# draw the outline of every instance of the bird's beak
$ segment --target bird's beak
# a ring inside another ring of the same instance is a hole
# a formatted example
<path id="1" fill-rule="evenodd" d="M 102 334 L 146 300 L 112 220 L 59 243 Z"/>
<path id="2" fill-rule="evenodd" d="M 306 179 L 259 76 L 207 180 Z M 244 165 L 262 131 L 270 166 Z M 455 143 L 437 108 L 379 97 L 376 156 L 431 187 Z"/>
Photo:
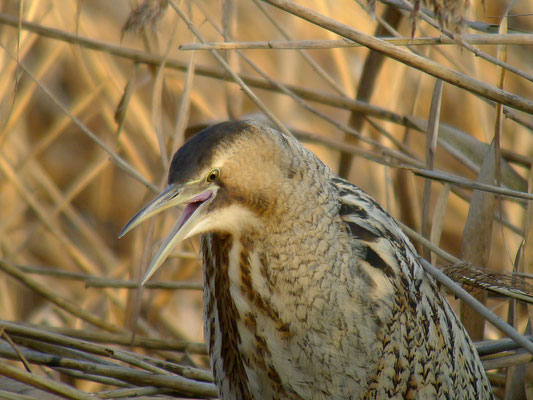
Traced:
<path id="1" fill-rule="evenodd" d="M 165 188 L 165 190 L 143 208 L 127 223 L 119 234 L 119 238 L 144 221 L 167 208 L 180 205 L 185 204 L 183 212 L 153 259 L 140 285 L 144 285 L 149 278 L 154 274 L 171 252 L 177 243 L 187 238 L 193 229 L 205 216 L 205 207 L 214 197 L 216 191 L 212 188 L 206 188 L 202 191 L 194 190 L 188 185 L 183 185 L 171 184 Z"/>

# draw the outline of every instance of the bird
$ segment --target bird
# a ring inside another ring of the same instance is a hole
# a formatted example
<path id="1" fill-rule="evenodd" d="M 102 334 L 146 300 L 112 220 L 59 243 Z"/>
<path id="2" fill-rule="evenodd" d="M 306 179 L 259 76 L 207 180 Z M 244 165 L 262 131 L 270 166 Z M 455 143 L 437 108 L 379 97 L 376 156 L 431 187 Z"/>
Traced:
<path id="1" fill-rule="evenodd" d="M 184 206 L 180 216 L 154 257 L 142 283 L 146 282 L 161 265 L 178 242 L 200 234 L 203 266 L 204 337 L 207 345 L 214 379 L 221 399 L 492 399 L 493 393 L 481 362 L 471 340 L 436 281 L 424 271 L 414 247 L 393 218 L 369 195 L 357 186 L 339 177 L 316 156 L 293 137 L 256 120 L 239 120 L 217 123 L 192 136 L 173 156 L 168 175 L 168 186 L 126 224 L 120 236 L 166 208 Z"/>

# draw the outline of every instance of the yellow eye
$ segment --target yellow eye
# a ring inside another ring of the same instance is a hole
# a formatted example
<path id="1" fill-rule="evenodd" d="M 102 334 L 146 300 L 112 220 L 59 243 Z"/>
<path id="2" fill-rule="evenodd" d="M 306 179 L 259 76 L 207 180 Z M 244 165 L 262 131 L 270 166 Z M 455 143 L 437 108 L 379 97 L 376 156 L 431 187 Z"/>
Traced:
<path id="1" fill-rule="evenodd" d="M 212 182 L 218 179 L 220 175 L 220 170 L 218 169 L 214 169 L 207 175 L 206 180 L 208 182 Z"/>

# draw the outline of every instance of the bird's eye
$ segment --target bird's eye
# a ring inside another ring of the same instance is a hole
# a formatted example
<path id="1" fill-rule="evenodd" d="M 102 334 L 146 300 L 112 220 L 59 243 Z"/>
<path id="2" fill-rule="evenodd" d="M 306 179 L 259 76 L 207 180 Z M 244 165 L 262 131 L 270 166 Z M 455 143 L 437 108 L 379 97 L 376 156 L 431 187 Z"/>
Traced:
<path id="1" fill-rule="evenodd" d="M 214 169 L 207 175 L 206 180 L 208 182 L 212 182 L 218 179 L 220 175 L 220 173 L 219 169 Z"/>

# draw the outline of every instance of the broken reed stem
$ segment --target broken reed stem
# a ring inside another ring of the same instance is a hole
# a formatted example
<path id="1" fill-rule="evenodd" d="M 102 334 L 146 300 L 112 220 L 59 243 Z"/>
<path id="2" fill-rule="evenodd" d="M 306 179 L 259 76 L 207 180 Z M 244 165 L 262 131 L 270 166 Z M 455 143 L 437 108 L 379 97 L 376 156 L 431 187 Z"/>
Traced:
<path id="1" fill-rule="evenodd" d="M 533 354 L 533 343 L 521 334 L 513 327 L 494 314 L 459 285 L 423 258 L 418 258 L 425 271 L 459 298 L 467 304 L 493 325 L 511 338 L 518 344 L 529 352 L 529 355 Z"/>

